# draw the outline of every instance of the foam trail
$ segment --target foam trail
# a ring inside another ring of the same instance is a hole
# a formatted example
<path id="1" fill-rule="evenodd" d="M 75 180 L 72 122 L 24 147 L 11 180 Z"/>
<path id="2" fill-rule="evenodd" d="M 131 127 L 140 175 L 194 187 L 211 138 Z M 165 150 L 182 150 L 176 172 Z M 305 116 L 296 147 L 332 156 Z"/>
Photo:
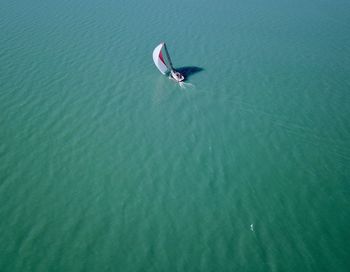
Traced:
<path id="1" fill-rule="evenodd" d="M 179 81 L 179 85 L 182 89 L 186 89 L 186 87 L 190 87 L 194 88 L 196 86 L 190 83 L 180 82 Z"/>

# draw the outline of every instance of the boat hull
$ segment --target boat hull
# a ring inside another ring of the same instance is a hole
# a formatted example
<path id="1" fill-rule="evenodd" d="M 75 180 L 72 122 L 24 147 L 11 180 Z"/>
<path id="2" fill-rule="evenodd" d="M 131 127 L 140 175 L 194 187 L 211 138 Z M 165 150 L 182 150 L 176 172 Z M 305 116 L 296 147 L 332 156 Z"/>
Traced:
<path id="1" fill-rule="evenodd" d="M 171 74 L 171 78 L 178 82 L 180 82 L 184 81 L 185 78 L 184 77 L 182 74 L 176 71 L 171 71 L 170 76 Z"/>

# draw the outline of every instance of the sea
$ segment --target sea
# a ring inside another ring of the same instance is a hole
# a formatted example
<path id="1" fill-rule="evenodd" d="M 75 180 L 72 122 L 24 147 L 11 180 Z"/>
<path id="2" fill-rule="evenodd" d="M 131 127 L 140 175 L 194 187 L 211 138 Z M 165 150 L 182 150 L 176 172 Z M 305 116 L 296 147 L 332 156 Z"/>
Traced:
<path id="1" fill-rule="evenodd" d="M 123 272 L 148 271 L 224 272 L 229 271 L 322 271 L 343 272 L 350 270 L 350 2 L 346 0 L 182 0 L 172 1 L 150 0 L 34 0 L 30 1 L 2 0 L 0 4 L 0 272 L 119 271 Z M 175 68 L 185 74 L 187 80 L 181 86 L 158 71 L 152 60 L 152 51 L 161 41 L 166 43 Z"/>

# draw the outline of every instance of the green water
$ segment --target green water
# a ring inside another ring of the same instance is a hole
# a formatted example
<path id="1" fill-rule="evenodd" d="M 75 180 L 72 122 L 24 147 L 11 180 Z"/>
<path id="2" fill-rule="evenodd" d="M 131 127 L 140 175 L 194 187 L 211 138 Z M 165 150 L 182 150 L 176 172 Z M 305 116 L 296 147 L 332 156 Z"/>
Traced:
<path id="1" fill-rule="evenodd" d="M 3 1 L 0 8 L 0 271 L 325 271 L 348 271 L 350 266 L 350 191 L 349 187 L 350 169 L 350 2 L 343 0 L 280 0 L 162 1 L 158 0 L 102 1 Z M 167 42 L 175 67 L 194 67 L 198 70 L 188 75 L 187 82 L 193 85 L 182 88 L 159 73 L 152 63 L 152 50 L 161 41 Z"/>

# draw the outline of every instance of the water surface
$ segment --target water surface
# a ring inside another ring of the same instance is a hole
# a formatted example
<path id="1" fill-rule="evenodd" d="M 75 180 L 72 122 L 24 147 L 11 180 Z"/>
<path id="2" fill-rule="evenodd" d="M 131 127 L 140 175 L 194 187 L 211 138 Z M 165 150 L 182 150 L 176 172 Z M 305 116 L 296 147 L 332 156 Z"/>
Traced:
<path id="1" fill-rule="evenodd" d="M 8 1 L 4 0 L 0 10 L 0 218 L 0 271 L 294 271 L 349 271 L 349 192 L 350 164 L 350 76 L 350 3 L 341 0 L 247 1 L 132 1 Z M 152 50 L 161 41 L 167 42 L 175 67 L 198 67 L 198 72 L 189 75 L 188 83 L 194 84 L 183 89 L 159 73 L 152 63 Z"/>

